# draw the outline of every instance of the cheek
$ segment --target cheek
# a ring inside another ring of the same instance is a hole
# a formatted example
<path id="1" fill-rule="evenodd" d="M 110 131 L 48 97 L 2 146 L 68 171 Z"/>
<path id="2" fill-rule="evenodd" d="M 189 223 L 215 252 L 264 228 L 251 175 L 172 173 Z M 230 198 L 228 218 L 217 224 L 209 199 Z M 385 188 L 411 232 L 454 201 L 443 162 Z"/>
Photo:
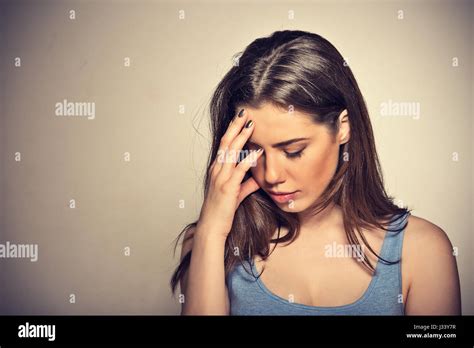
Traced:
<path id="1" fill-rule="evenodd" d="M 308 154 L 307 161 L 301 160 L 301 165 L 298 165 L 295 172 L 295 178 L 302 185 L 302 189 L 306 188 L 312 191 L 322 192 L 326 188 L 333 176 L 337 167 L 338 153 L 338 148 L 329 147 L 323 151 L 320 151 L 313 154 Z"/>
<path id="2" fill-rule="evenodd" d="M 260 186 L 262 186 L 263 182 L 263 177 L 264 179 L 263 172 L 263 167 L 260 165 L 258 165 L 254 167 L 251 167 L 249 171 L 254 179 L 255 179 Z"/>

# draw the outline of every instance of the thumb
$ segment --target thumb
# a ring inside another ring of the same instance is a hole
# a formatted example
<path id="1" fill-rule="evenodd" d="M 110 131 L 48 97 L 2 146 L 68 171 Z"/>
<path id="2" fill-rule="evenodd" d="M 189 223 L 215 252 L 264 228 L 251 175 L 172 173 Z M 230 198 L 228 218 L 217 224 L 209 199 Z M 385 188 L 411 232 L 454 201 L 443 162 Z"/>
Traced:
<path id="1" fill-rule="evenodd" d="M 258 190 L 260 187 L 253 177 L 251 177 L 245 181 L 241 186 L 241 188 L 238 199 L 238 205 L 249 195 L 254 192 Z"/>

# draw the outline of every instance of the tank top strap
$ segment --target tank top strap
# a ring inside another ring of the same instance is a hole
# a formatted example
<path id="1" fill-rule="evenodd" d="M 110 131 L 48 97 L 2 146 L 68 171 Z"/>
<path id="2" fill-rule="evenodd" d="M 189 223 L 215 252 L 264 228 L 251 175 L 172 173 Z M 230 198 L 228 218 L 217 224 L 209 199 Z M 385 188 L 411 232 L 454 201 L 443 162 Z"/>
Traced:
<path id="1" fill-rule="evenodd" d="M 397 215 L 392 218 L 387 231 L 386 231 L 380 254 L 379 254 L 382 259 L 378 259 L 377 268 L 377 272 L 384 272 L 394 267 L 390 268 L 390 263 L 397 262 L 401 259 L 403 240 L 406 222 L 410 214 L 409 212 Z M 387 262 L 383 261 L 386 260 Z"/>

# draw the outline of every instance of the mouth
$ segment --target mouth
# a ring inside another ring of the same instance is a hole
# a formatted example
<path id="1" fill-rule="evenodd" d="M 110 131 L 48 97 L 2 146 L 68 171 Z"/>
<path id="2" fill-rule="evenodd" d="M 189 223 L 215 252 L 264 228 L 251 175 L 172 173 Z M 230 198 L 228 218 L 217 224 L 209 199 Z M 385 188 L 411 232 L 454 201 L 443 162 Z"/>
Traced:
<path id="1" fill-rule="evenodd" d="M 288 192 L 280 192 L 268 191 L 268 193 L 273 200 L 279 203 L 285 203 L 289 201 L 294 199 L 298 191 Z"/>

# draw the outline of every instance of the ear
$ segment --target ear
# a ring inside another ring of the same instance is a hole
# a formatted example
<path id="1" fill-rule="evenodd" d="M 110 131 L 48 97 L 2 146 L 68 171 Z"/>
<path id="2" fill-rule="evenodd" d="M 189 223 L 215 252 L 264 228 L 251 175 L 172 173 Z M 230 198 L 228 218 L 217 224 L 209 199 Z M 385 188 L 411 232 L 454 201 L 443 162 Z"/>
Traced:
<path id="1" fill-rule="evenodd" d="M 339 124 L 339 128 L 338 139 L 340 145 L 344 144 L 348 142 L 350 138 L 350 125 L 349 116 L 347 110 L 348 109 L 344 109 L 339 116 L 339 121 L 338 119 Z"/>

